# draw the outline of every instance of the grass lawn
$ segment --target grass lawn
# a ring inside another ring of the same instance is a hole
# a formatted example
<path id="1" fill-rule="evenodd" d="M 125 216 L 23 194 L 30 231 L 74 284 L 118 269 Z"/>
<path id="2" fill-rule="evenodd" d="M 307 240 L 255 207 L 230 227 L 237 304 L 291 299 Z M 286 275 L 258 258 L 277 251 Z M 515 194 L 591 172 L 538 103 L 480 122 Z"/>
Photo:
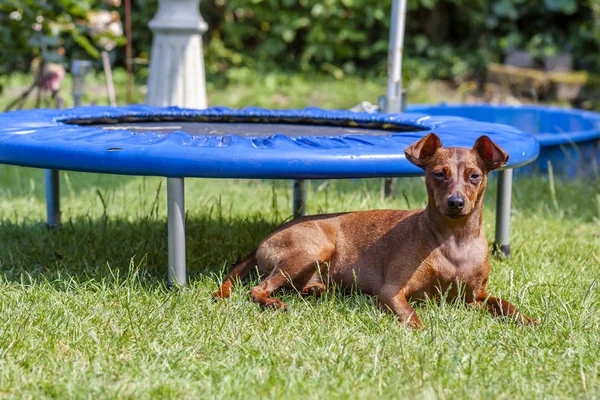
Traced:
<path id="1" fill-rule="evenodd" d="M 43 171 L 0 165 L 0 397 L 25 398 L 55 397 L 91 398 L 397 398 L 600 398 L 600 182 L 549 182 L 547 178 L 521 179 L 515 182 L 513 201 L 512 259 L 493 262 L 489 292 L 515 303 L 525 312 L 541 321 L 539 328 L 523 328 L 459 304 L 437 303 L 414 305 L 426 328 L 417 332 L 399 326 L 394 318 L 378 310 L 371 298 L 332 291 L 320 299 L 303 298 L 288 290 L 279 296 L 290 305 L 290 312 L 263 311 L 245 295 L 253 282 L 237 287 L 232 298 L 218 303 L 211 298 L 229 264 L 253 249 L 263 236 L 291 215 L 291 183 L 275 181 L 186 180 L 189 286 L 180 290 L 166 290 L 166 200 L 164 179 L 61 172 L 63 228 L 54 234 L 45 228 Z M 415 208 L 423 206 L 427 196 L 421 178 L 401 180 L 396 199 L 380 200 L 380 180 L 312 181 L 308 207 L 310 213 L 380 208 Z M 493 237 L 495 186 L 493 181 L 487 194 L 484 222 L 490 241 Z M 311 91 L 328 99 L 325 107 L 350 91 L 339 82 Z M 253 99 L 223 88 L 222 104 L 243 105 Z M 260 99 L 259 104 L 276 108 L 276 100 Z M 355 99 L 339 99 L 342 108 Z"/>
<path id="2" fill-rule="evenodd" d="M 214 106 L 227 106 L 236 108 L 248 106 L 255 106 L 282 109 L 313 107 L 321 107 L 327 109 L 345 109 L 353 106 L 364 100 L 377 104 L 378 97 L 385 94 L 386 83 L 384 78 L 367 79 L 355 76 L 348 76 L 338 80 L 328 76 L 318 75 L 304 75 L 285 73 L 255 74 L 243 69 L 233 75 L 226 86 L 221 82 L 215 82 L 208 78 L 207 82 L 208 104 Z M 411 103 L 434 103 L 444 100 L 450 102 L 460 102 L 466 89 L 454 91 L 441 82 L 430 83 L 415 81 L 408 83 L 406 87 Z M 108 99 L 104 74 L 99 72 L 89 74 L 86 79 L 85 94 L 82 100 L 82 104 L 108 105 Z M 2 83 L 5 89 L 0 96 L 0 111 L 4 109 L 10 102 L 18 97 L 31 83 L 33 79 L 29 74 L 16 73 Z M 123 69 L 116 69 L 113 74 L 118 104 L 126 104 L 126 75 Z M 71 93 L 72 87 L 71 76 L 67 74 L 61 86 L 60 94 L 64 101 L 64 107 L 73 107 L 73 99 Z M 134 86 L 132 93 L 133 103 L 144 103 L 147 91 L 146 86 L 141 81 Z M 35 93 L 31 93 L 24 108 L 33 108 L 35 104 Z M 53 102 L 42 103 L 42 107 L 54 107 Z"/>

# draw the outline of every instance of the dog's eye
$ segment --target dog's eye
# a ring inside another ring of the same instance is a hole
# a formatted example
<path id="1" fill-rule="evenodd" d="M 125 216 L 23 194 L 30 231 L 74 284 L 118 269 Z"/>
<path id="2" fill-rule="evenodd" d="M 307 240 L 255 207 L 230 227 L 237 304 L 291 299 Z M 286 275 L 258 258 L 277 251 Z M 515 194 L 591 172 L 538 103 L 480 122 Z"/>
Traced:
<path id="1" fill-rule="evenodd" d="M 480 179 L 482 175 L 474 173 L 472 175 L 471 173 L 470 179 L 475 181 Z"/>
<path id="2" fill-rule="evenodd" d="M 445 177 L 445 175 L 443 171 L 435 171 L 437 172 L 433 172 L 433 176 L 439 179 L 444 179 Z"/>

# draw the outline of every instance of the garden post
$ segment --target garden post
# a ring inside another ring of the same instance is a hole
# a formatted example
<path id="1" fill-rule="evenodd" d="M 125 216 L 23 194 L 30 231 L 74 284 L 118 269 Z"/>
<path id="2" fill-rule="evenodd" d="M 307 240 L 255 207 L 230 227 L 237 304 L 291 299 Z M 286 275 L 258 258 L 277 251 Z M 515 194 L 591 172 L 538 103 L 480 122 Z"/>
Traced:
<path id="1" fill-rule="evenodd" d="M 154 34 L 151 53 L 146 103 L 153 106 L 176 106 L 200 109 L 207 107 L 202 35 L 207 29 L 207 24 L 201 17 L 199 9 L 200 0 L 160 0 L 158 12 L 148 25 Z"/>
<path id="2" fill-rule="evenodd" d="M 156 15 L 148 24 L 154 34 L 151 53 L 146 104 L 154 106 L 175 106 L 200 109 L 207 107 L 202 35 L 207 29 L 207 25 L 200 14 L 199 8 L 200 0 L 159 0 L 159 7 Z M 186 280 L 185 238 L 184 177 L 169 177 L 167 181 L 168 221 L 168 239 L 169 264 L 168 285 L 184 285 Z"/>

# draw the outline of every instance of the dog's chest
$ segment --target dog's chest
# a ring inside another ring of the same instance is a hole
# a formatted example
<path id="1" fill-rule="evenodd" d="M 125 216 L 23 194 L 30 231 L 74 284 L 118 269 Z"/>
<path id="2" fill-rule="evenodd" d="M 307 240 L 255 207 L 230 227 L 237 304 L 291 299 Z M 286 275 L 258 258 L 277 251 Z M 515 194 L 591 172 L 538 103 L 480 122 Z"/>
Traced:
<path id="1" fill-rule="evenodd" d="M 445 281 L 450 282 L 458 280 L 468 283 L 474 279 L 478 279 L 482 274 L 487 258 L 488 249 L 485 240 L 475 239 L 467 242 L 449 241 L 444 243 L 435 250 L 431 264 L 439 281 Z"/>
<path id="2" fill-rule="evenodd" d="M 489 270 L 487 262 L 487 244 L 485 239 L 466 243 L 446 243 L 430 248 L 429 254 L 421 263 L 406 286 L 406 296 L 414 300 L 426 298 L 437 298 L 440 293 L 446 293 L 450 298 L 454 298 L 458 293 L 458 286 L 464 284 L 471 290 L 477 291 L 486 280 Z"/>

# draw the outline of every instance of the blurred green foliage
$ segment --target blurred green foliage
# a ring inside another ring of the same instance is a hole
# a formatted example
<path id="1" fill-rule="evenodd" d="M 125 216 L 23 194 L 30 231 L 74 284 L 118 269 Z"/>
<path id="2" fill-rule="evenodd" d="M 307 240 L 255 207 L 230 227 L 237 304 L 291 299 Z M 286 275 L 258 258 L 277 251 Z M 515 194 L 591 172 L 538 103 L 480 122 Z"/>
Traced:
<path id="1" fill-rule="evenodd" d="M 202 0 L 201 11 L 210 26 L 205 38 L 206 69 L 209 75 L 226 79 L 244 73 L 248 69 L 260 70 L 323 71 L 339 77 L 350 73 L 385 75 L 391 0 Z M 489 62 L 500 62 L 512 49 L 527 48 L 539 62 L 543 57 L 565 51 L 572 52 L 576 68 L 599 72 L 600 68 L 600 0 L 408 0 L 405 46 L 404 71 L 408 78 L 449 78 L 457 81 L 480 76 Z M 49 59 L 62 58 L 54 49 L 65 49 L 64 61 L 74 57 L 96 58 L 98 52 L 84 20 L 88 11 L 102 8 L 119 10 L 124 22 L 124 6 L 116 8 L 95 0 L 0 0 L 0 75 L 16 70 L 26 69 L 32 57 L 44 53 Z M 138 61 L 148 59 L 152 36 L 146 25 L 156 12 L 157 0 L 132 0 L 132 14 L 134 55 Z M 112 57 L 117 64 L 124 65 L 124 50 L 122 45 Z"/>
<path id="2" fill-rule="evenodd" d="M 60 62 L 64 60 L 63 56 L 58 50 L 62 48 L 68 52 L 70 57 L 99 57 L 99 51 L 95 46 L 92 38 L 88 35 L 89 31 L 86 21 L 87 13 L 96 8 L 97 1 L 91 0 L 0 0 L 0 38 L 2 45 L 0 49 L 0 74 L 4 74 L 27 67 L 32 58 L 41 55 L 50 62 Z"/>

